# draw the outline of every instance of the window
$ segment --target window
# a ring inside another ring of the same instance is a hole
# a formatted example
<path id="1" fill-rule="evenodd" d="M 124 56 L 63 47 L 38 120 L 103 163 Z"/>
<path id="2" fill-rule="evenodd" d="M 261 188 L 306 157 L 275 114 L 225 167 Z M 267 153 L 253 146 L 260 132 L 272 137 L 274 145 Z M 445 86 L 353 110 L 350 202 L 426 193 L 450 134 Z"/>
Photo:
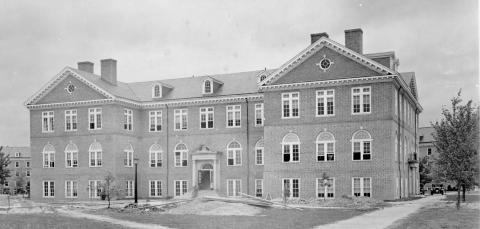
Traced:
<path id="1" fill-rule="evenodd" d="M 30 166 L 30 161 L 26 161 L 26 167 L 29 168 Z"/>
<path id="2" fill-rule="evenodd" d="M 299 196 L 299 179 L 293 178 L 286 178 L 282 179 L 282 194 L 287 198 L 298 198 Z"/>
<path id="3" fill-rule="evenodd" d="M 102 127 L 102 108 L 90 108 L 88 109 L 89 117 L 89 129 L 92 130 L 101 129 Z"/>
<path id="4" fill-rule="evenodd" d="M 150 159 L 150 167 L 161 167 L 162 165 L 162 157 L 163 151 L 160 146 L 161 145 L 155 144 L 154 144 L 150 147 L 149 151 Z"/>
<path id="5" fill-rule="evenodd" d="M 20 152 L 16 152 L 15 155 L 15 157 L 20 157 L 21 155 L 21 153 Z"/>
<path id="6" fill-rule="evenodd" d="M 100 143 L 96 142 L 95 142 L 91 144 L 89 148 L 89 153 L 90 167 L 101 167 L 102 165 L 102 148 Z"/>
<path id="7" fill-rule="evenodd" d="M 371 112 L 371 87 L 355 87 L 357 88 L 352 88 L 352 113 L 355 114 L 366 114 Z"/>
<path id="8" fill-rule="evenodd" d="M 129 145 L 124 149 L 124 156 L 125 154 L 124 162 L 124 166 L 127 167 L 133 167 L 133 151 L 134 153 L 133 146 L 131 144 L 127 144 Z"/>
<path id="9" fill-rule="evenodd" d="M 212 107 L 201 107 L 200 110 L 200 129 L 213 129 L 214 127 L 214 108 Z"/>
<path id="10" fill-rule="evenodd" d="M 211 94 L 213 92 L 212 87 L 212 81 L 210 80 L 206 80 L 204 81 L 203 90 L 203 94 Z"/>
<path id="11" fill-rule="evenodd" d="M 255 126 L 263 126 L 264 116 L 264 104 L 262 103 L 257 103 L 259 104 L 255 104 Z"/>
<path id="12" fill-rule="evenodd" d="M 15 167 L 18 167 L 16 168 L 20 167 L 20 162 L 19 161 L 15 161 Z"/>
<path id="13" fill-rule="evenodd" d="M 255 182 L 255 196 L 258 197 L 263 197 L 263 179 L 256 179 Z"/>
<path id="14" fill-rule="evenodd" d="M 371 143 L 372 139 L 370 134 L 366 131 L 364 130 L 360 130 L 356 132 L 355 132 L 352 138 L 352 142 L 353 160 L 371 160 Z"/>
<path id="15" fill-rule="evenodd" d="M 42 112 L 42 132 L 53 132 L 54 130 L 54 111 L 44 111 L 46 112 Z"/>
<path id="16" fill-rule="evenodd" d="M 236 196 L 240 196 L 241 188 L 241 180 L 239 179 L 227 179 L 227 196 L 232 197 Z"/>
<path id="17" fill-rule="evenodd" d="M 46 168 L 51 168 L 55 167 L 55 151 L 54 147 L 50 144 L 48 144 L 44 147 L 43 152 L 43 167 Z"/>
<path id="18" fill-rule="evenodd" d="M 130 130 L 130 132 L 133 128 L 133 111 L 129 109 L 124 109 L 124 129 L 126 130 Z"/>
<path id="19" fill-rule="evenodd" d="M 290 134 L 285 135 L 282 141 L 283 162 L 298 162 L 299 160 L 299 147 L 300 143 L 299 139 L 297 135 L 292 133 L 288 133 Z"/>
<path id="20" fill-rule="evenodd" d="M 159 84 L 155 84 L 152 88 L 152 98 L 161 98 L 162 96 L 162 92 L 161 85 Z"/>
<path id="21" fill-rule="evenodd" d="M 185 180 L 175 180 L 175 196 L 179 196 L 183 195 L 188 192 L 187 181 Z"/>
<path id="22" fill-rule="evenodd" d="M 334 161 L 335 159 L 335 140 L 333 134 L 332 134 L 328 132 L 323 132 L 318 135 L 316 140 L 317 150 L 317 161 Z"/>
<path id="23" fill-rule="evenodd" d="M 54 186 L 55 188 L 54 181 L 43 181 L 43 186 L 44 190 L 43 197 L 54 197 L 55 195 L 55 193 Z"/>
<path id="24" fill-rule="evenodd" d="M 282 118 L 294 118 L 299 117 L 299 94 L 298 92 L 295 92 L 291 93 L 283 93 L 282 96 Z"/>
<path id="25" fill-rule="evenodd" d="M 427 154 L 429 157 L 432 153 L 432 149 L 431 148 L 427 148 Z"/>
<path id="26" fill-rule="evenodd" d="M 260 77 L 260 81 L 264 81 L 266 79 L 266 75 L 261 75 Z"/>
<path id="27" fill-rule="evenodd" d="M 162 130 L 162 111 L 150 111 L 149 114 L 149 131 L 152 132 L 157 132 Z"/>
<path id="28" fill-rule="evenodd" d="M 31 171 L 30 170 L 26 170 L 26 177 L 30 177 L 31 173 Z"/>
<path id="29" fill-rule="evenodd" d="M 360 196 L 371 197 L 371 178 L 361 177 L 355 177 L 353 178 L 352 179 L 352 189 L 353 195 L 358 197 Z"/>
<path id="30" fill-rule="evenodd" d="M 241 165 L 242 161 L 241 160 L 242 149 L 240 144 L 236 141 L 233 141 L 229 143 L 227 147 L 227 166 L 236 166 Z"/>
<path id="31" fill-rule="evenodd" d="M 187 130 L 188 124 L 188 110 L 186 109 L 175 109 L 174 112 L 174 124 L 175 122 L 174 130 Z"/>
<path id="32" fill-rule="evenodd" d="M 334 114 L 335 107 L 334 102 L 334 90 L 332 89 L 330 90 L 321 90 L 316 92 L 316 102 L 317 100 L 316 115 L 319 116 L 333 116 Z"/>
<path id="33" fill-rule="evenodd" d="M 65 165 L 67 168 L 78 167 L 78 149 L 76 145 L 72 143 L 70 143 L 66 146 L 65 151 Z"/>
<path id="34" fill-rule="evenodd" d="M 15 173 L 15 177 L 16 175 L 17 177 L 20 175 L 19 171 L 16 171 Z"/>
<path id="35" fill-rule="evenodd" d="M 89 198 L 96 199 L 96 198 L 100 198 L 102 193 L 102 185 L 101 180 L 89 180 L 89 184 L 88 188 L 89 192 Z"/>
<path id="36" fill-rule="evenodd" d="M 78 182 L 73 180 L 66 180 L 65 183 L 65 197 L 68 198 L 77 198 L 78 196 Z"/>
<path id="37" fill-rule="evenodd" d="M 185 144 L 181 143 L 175 147 L 175 167 L 184 167 L 188 165 L 188 150 Z"/>
<path id="38" fill-rule="evenodd" d="M 239 105 L 230 105 L 226 107 L 227 113 L 227 127 L 240 127 L 241 125 L 241 106 Z"/>
<path id="39" fill-rule="evenodd" d="M 124 197 L 130 198 L 134 196 L 134 181 L 132 180 L 127 180 L 126 183 L 126 196 Z"/>
<path id="40" fill-rule="evenodd" d="M 162 195 L 162 188 L 161 181 L 157 180 L 150 180 L 149 185 L 150 193 L 149 191 L 150 197 L 161 197 Z"/>
<path id="41" fill-rule="evenodd" d="M 6 188 L 10 187 L 9 186 L 9 182 L 7 181 L 5 181 L 4 186 Z"/>
<path id="42" fill-rule="evenodd" d="M 317 198 L 334 198 L 335 196 L 335 179 L 333 178 L 325 179 L 321 178 L 317 178 Z"/>
<path id="43" fill-rule="evenodd" d="M 77 129 L 77 110 L 65 110 L 65 131 L 76 131 Z"/>
<path id="44" fill-rule="evenodd" d="M 258 165 L 263 165 L 264 163 L 264 143 L 263 139 L 262 139 L 258 141 L 255 146 L 255 164 Z"/>

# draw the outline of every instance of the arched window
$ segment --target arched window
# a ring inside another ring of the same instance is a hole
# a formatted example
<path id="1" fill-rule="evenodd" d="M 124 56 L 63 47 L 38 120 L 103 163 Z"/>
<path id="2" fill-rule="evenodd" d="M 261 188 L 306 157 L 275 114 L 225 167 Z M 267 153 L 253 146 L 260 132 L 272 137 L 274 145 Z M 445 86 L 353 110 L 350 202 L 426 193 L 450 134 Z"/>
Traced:
<path id="1" fill-rule="evenodd" d="M 102 165 L 102 147 L 100 143 L 95 141 L 95 142 L 92 143 L 89 148 L 89 155 L 90 167 L 101 167 Z"/>
<path id="2" fill-rule="evenodd" d="M 323 132 L 318 135 L 316 140 L 317 150 L 317 161 L 334 161 L 335 159 L 335 139 L 333 135 L 329 132 Z"/>
<path id="3" fill-rule="evenodd" d="M 43 167 L 46 168 L 51 168 L 55 167 L 55 148 L 49 143 L 43 147 Z"/>
<path id="4" fill-rule="evenodd" d="M 266 75 L 261 75 L 260 78 L 260 82 L 265 80 L 266 79 Z"/>
<path id="5" fill-rule="evenodd" d="M 129 144 L 125 147 L 124 152 L 125 157 L 124 160 L 124 166 L 127 167 L 133 167 L 133 156 L 134 150 L 132 145 L 130 144 Z"/>
<path id="6" fill-rule="evenodd" d="M 184 167 L 188 166 L 188 150 L 186 145 L 182 143 L 179 143 L 175 148 L 175 167 Z"/>
<path id="7" fill-rule="evenodd" d="M 155 98 L 161 98 L 162 94 L 161 85 L 159 84 L 154 84 L 152 90 L 152 97 Z"/>
<path id="8" fill-rule="evenodd" d="M 299 157 L 300 149 L 299 150 L 300 141 L 297 135 L 292 133 L 288 133 L 290 134 L 285 135 L 282 141 L 283 162 L 297 162 L 299 161 Z"/>
<path id="9" fill-rule="evenodd" d="M 242 161 L 241 155 L 242 153 L 242 149 L 240 144 L 236 141 L 231 141 L 227 146 L 227 165 L 230 166 L 236 166 L 241 165 Z"/>
<path id="10" fill-rule="evenodd" d="M 256 143 L 255 148 L 255 157 L 256 165 L 263 165 L 264 163 L 264 143 L 263 139 L 261 139 Z"/>
<path id="11" fill-rule="evenodd" d="M 160 167 L 162 166 L 162 162 L 163 150 L 162 150 L 160 145 L 156 144 L 152 144 L 149 150 L 150 166 L 151 167 Z"/>
<path id="12" fill-rule="evenodd" d="M 78 167 L 78 148 L 74 143 L 70 143 L 66 146 L 65 151 L 65 157 L 66 167 L 69 168 L 74 167 Z"/>
<path id="13" fill-rule="evenodd" d="M 352 137 L 352 142 L 353 160 L 371 160 L 371 143 L 372 139 L 370 133 L 364 130 L 360 130 L 356 132 L 355 132 Z"/>
<path id="14" fill-rule="evenodd" d="M 210 164 L 204 164 L 202 167 L 202 169 L 207 170 L 213 170 L 213 166 Z"/>
<path id="15" fill-rule="evenodd" d="M 203 93 L 205 94 L 209 94 L 212 93 L 212 84 L 211 80 L 208 80 L 208 79 L 204 81 L 203 89 Z"/>

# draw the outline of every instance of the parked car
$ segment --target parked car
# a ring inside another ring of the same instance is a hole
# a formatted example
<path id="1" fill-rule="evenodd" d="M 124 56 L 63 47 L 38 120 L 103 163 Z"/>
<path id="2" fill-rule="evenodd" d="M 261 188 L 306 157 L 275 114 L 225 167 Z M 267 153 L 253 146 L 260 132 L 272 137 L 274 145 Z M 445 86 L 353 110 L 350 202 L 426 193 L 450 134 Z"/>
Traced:
<path id="1" fill-rule="evenodd" d="M 432 184 L 431 195 L 438 194 L 444 195 L 445 190 L 444 189 L 443 184 Z"/>

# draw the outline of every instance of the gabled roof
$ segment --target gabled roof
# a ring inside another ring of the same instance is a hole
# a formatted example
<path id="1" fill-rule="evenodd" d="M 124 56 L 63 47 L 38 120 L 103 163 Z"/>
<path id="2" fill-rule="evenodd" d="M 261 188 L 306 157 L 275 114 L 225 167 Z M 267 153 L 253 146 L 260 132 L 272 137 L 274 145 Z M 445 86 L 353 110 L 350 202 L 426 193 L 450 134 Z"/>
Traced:
<path id="1" fill-rule="evenodd" d="M 418 130 L 418 134 L 420 142 L 421 143 L 429 142 L 433 142 L 435 141 L 433 137 L 433 133 L 435 133 L 435 129 L 432 127 L 420 127 Z M 424 137 L 422 137 L 420 141 L 420 138 L 422 136 Z"/>
<path id="2" fill-rule="evenodd" d="M 275 71 L 270 74 L 264 81 L 258 83 L 259 86 L 272 84 L 278 79 L 289 72 L 302 63 L 325 46 L 335 51 L 340 54 L 345 56 L 379 73 L 379 75 L 388 75 L 386 74 L 394 75 L 398 73 L 389 68 L 377 62 L 372 60 L 364 55 L 358 53 L 326 37 L 322 37 L 302 51 L 293 58 L 288 61 Z"/>
<path id="3" fill-rule="evenodd" d="M 4 146 L 2 150 L 2 152 L 6 154 L 6 155 L 10 155 L 11 158 L 15 157 L 15 153 L 19 152 L 21 157 L 31 157 L 31 154 L 30 147 L 16 147 Z"/>

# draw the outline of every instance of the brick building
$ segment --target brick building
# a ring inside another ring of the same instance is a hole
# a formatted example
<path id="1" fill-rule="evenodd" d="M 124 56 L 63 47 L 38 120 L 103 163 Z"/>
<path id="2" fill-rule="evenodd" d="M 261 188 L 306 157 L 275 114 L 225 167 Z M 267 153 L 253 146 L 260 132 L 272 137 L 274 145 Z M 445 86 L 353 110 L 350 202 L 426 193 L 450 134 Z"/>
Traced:
<path id="1" fill-rule="evenodd" d="M 112 59 L 101 60 L 101 74 L 95 75 L 92 62 L 79 62 L 78 69 L 66 67 L 25 103 L 30 111 L 32 159 L 33 163 L 32 198 L 39 200 L 57 200 L 98 198 L 98 185 L 108 171 L 113 173 L 124 189 L 125 197 L 133 197 L 134 158 L 138 158 L 139 171 L 138 190 L 140 198 L 159 198 L 179 196 L 194 189 L 213 189 L 222 195 L 234 196 L 241 192 L 280 199 L 285 188 L 290 198 L 336 197 L 344 195 L 359 195 L 382 199 L 394 199 L 418 193 L 418 164 L 414 157 L 418 147 L 416 139 L 418 116 L 422 109 L 418 101 L 414 73 L 398 73 L 398 62 L 394 52 L 363 54 L 363 30 L 345 30 L 345 46 L 333 41 L 325 33 L 311 34 L 311 44 L 279 68 L 237 73 L 210 75 L 145 82 L 124 83 L 117 80 L 116 61 Z M 321 177 L 324 172 L 331 178 L 327 181 L 333 185 L 325 191 Z"/>
<path id="2" fill-rule="evenodd" d="M 434 141 L 433 134 L 436 130 L 432 127 L 420 127 L 418 130 L 419 142 L 419 146 L 418 155 L 420 159 L 426 156 L 428 156 L 430 160 L 431 159 L 438 157 L 438 153 L 436 148 L 434 145 L 435 139 Z"/>
<path id="3" fill-rule="evenodd" d="M 24 187 L 21 188 L 26 191 L 29 191 L 31 172 L 31 162 L 30 147 L 16 147 L 4 146 L 1 152 L 9 156 L 11 163 L 7 167 L 10 171 L 10 177 L 7 178 L 4 187 L 3 193 L 16 194 L 19 189 L 17 186 L 23 183 Z M 19 181 L 21 179 L 24 181 Z"/>

